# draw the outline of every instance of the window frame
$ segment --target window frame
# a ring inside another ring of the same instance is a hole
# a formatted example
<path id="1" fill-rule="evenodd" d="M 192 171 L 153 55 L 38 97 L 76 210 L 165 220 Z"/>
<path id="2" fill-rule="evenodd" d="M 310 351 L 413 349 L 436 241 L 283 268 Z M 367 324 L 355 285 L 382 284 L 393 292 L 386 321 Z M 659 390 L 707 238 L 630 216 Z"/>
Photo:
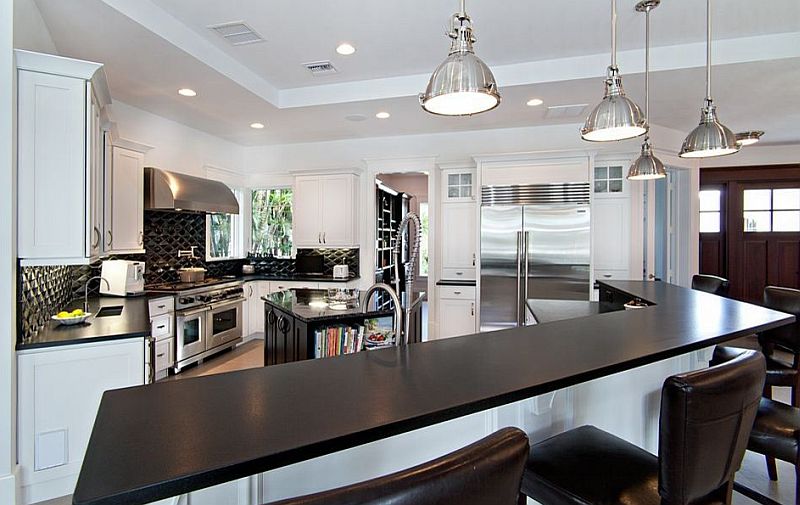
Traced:
<path id="1" fill-rule="evenodd" d="M 722 188 L 714 186 L 715 187 L 701 187 L 698 193 L 698 198 L 700 198 L 700 193 L 707 192 L 719 192 L 719 206 L 717 210 L 699 210 L 698 221 L 698 229 L 700 234 L 718 234 L 723 232 L 724 226 L 724 214 L 723 210 L 724 204 L 724 191 Z M 703 231 L 700 228 L 700 218 L 704 214 L 717 214 L 718 218 L 718 227 L 717 231 Z"/>
<path id="2" fill-rule="evenodd" d="M 228 214 L 231 218 L 231 226 L 232 230 L 231 234 L 232 242 L 231 249 L 232 255 L 224 257 L 215 257 L 211 255 L 211 218 L 214 213 L 207 213 L 205 221 L 205 233 L 206 237 L 205 252 L 205 260 L 209 262 L 237 260 L 246 258 L 249 248 L 248 243 L 248 234 L 244 232 L 246 227 L 245 223 L 249 215 L 249 198 L 245 198 L 245 195 L 249 196 L 250 189 L 245 188 L 229 186 L 239 204 L 240 214 Z"/>
<path id="3" fill-rule="evenodd" d="M 274 256 L 278 259 L 292 259 L 296 257 L 296 252 L 297 250 L 294 239 L 294 205 L 295 189 L 293 185 L 277 185 L 273 186 L 261 186 L 250 188 L 250 192 L 248 200 L 249 214 L 247 224 L 247 234 L 250 250 L 254 250 L 254 244 L 252 239 L 253 233 L 253 227 L 252 196 L 254 192 L 261 191 L 284 190 L 290 190 L 292 194 L 292 234 L 291 247 L 288 256 Z"/>
<path id="4" fill-rule="evenodd" d="M 775 230 L 775 213 L 782 213 L 789 212 L 796 213 L 800 212 L 800 204 L 795 208 L 785 208 L 775 209 L 775 191 L 788 190 L 800 190 L 800 186 L 796 185 L 789 186 L 781 185 L 766 185 L 763 187 L 748 187 L 742 189 L 741 219 L 742 219 L 741 229 L 743 234 L 764 233 L 800 233 L 800 227 L 795 230 Z M 764 209 L 748 209 L 745 205 L 745 193 L 748 191 L 769 191 L 769 207 Z M 748 230 L 746 227 L 746 214 L 755 212 L 766 213 L 769 215 L 769 230 Z"/>

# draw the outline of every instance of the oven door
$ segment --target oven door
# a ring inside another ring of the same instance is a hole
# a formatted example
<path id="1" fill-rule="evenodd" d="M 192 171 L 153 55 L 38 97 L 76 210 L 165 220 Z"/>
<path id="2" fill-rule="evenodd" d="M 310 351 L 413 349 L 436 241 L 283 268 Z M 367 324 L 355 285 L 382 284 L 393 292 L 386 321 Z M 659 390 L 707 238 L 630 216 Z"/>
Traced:
<path id="1" fill-rule="evenodd" d="M 206 331 L 208 307 L 204 307 L 199 309 L 192 309 L 176 312 L 176 362 L 180 362 L 195 355 L 202 353 L 206 350 Z"/>
<path id="2" fill-rule="evenodd" d="M 211 349 L 237 339 L 243 336 L 242 319 L 242 311 L 244 298 L 239 298 L 232 300 L 224 301 L 217 304 L 213 305 L 207 315 L 207 322 L 208 326 L 207 335 L 207 343 L 206 348 Z"/>

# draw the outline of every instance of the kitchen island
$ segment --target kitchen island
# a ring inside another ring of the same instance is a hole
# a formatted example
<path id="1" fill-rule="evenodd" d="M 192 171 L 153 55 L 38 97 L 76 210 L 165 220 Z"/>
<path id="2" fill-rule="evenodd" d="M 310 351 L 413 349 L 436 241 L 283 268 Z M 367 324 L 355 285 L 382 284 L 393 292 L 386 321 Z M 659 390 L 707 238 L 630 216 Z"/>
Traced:
<path id="1" fill-rule="evenodd" d="M 794 316 L 660 282 L 616 281 L 601 284 L 621 296 L 648 301 L 652 306 L 634 311 L 619 311 L 525 327 L 356 354 L 107 392 L 103 397 L 72 501 L 77 505 L 142 504 L 266 472 L 264 481 L 269 498 L 357 480 L 407 465 L 410 457 L 421 459 L 469 442 L 505 424 L 529 425 L 527 418 L 553 408 L 553 394 L 590 381 L 607 378 L 627 386 L 628 390 L 595 388 L 595 402 L 627 402 L 631 412 L 643 413 L 642 402 L 648 404 L 647 418 L 636 423 L 635 432 L 646 432 L 652 423 L 653 398 L 664 377 L 674 369 L 670 361 L 725 341 L 794 322 Z M 656 386 L 643 390 L 637 374 L 669 362 L 670 366 L 656 369 Z M 551 417 L 553 429 L 585 421 L 587 416 L 577 411 L 570 419 Z M 536 404 L 506 412 L 501 407 L 535 398 Z M 610 415 L 614 420 L 632 422 L 617 409 Z M 375 463 L 366 464 L 363 452 L 354 460 L 352 451 L 363 450 Z M 582 406 L 582 391 L 574 394 L 575 409 Z M 315 471 L 316 479 L 300 478 L 299 472 Z M 535 436 L 545 432 L 534 426 L 527 430 Z"/>

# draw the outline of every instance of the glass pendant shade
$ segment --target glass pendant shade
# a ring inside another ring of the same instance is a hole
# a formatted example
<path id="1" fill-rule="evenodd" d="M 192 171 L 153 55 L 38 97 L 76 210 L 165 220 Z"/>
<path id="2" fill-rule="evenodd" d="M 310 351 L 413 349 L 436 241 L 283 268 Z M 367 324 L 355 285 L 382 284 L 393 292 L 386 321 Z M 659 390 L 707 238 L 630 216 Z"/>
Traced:
<path id="1" fill-rule="evenodd" d="M 430 79 L 425 92 L 419 95 L 420 103 L 424 110 L 433 114 L 448 116 L 461 116 L 477 114 L 491 110 L 500 105 L 501 99 L 494 75 L 486 64 L 475 55 L 473 48 L 474 39 L 470 17 L 464 13 L 464 7 L 462 1 L 462 11 L 453 16 L 451 30 L 448 34 L 452 41 L 449 53 L 444 62 L 437 67 Z"/>
<path id="2" fill-rule="evenodd" d="M 649 139 L 645 139 L 642 146 L 640 156 L 634 161 L 629 170 L 627 177 L 630 180 L 646 180 L 657 179 L 666 177 L 666 172 L 663 163 L 653 155 L 651 145 L 650 147 Z"/>
<path id="3" fill-rule="evenodd" d="M 701 111 L 701 120 L 699 124 L 686 138 L 683 143 L 679 156 L 683 158 L 700 158 L 720 156 L 733 154 L 739 151 L 741 147 L 736 141 L 736 137 L 732 131 L 719 122 L 716 113 L 716 108 L 711 100 L 707 98 L 705 106 Z"/>
<path id="4" fill-rule="evenodd" d="M 622 140 L 637 137 L 647 132 L 646 121 L 642 111 L 636 103 L 626 97 L 622 85 L 621 79 L 616 68 L 609 67 L 609 75 L 605 82 L 605 96 L 589 115 L 584 126 L 581 130 L 581 135 L 584 140 L 601 142 Z"/>

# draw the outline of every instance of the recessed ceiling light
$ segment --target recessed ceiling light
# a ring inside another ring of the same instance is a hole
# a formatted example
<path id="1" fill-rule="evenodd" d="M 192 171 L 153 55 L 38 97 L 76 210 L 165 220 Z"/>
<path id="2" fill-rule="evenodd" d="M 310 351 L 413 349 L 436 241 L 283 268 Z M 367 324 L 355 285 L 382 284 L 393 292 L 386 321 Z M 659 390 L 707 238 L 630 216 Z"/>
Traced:
<path id="1" fill-rule="evenodd" d="M 197 95 L 196 91 L 192 89 L 188 88 L 182 88 L 178 90 L 178 94 L 188 97 L 193 97 Z"/>
<path id="2" fill-rule="evenodd" d="M 538 98 L 534 98 L 527 101 L 526 105 L 531 107 L 538 106 L 543 104 L 543 100 L 542 100 Z"/>
<path id="3" fill-rule="evenodd" d="M 388 119 L 391 115 L 390 113 L 383 111 L 376 113 L 376 118 L 381 119 Z"/>
<path id="4" fill-rule="evenodd" d="M 351 114 L 346 116 L 345 117 L 346 120 L 354 122 L 359 122 L 364 121 L 368 118 L 364 115 L 360 114 Z"/>
<path id="5" fill-rule="evenodd" d="M 257 122 L 255 122 L 250 124 L 250 127 L 254 129 L 262 129 L 266 126 L 264 124 Z"/>
<path id="6" fill-rule="evenodd" d="M 341 55 L 345 55 L 345 56 L 354 54 L 356 52 L 356 48 L 352 45 L 348 43 L 342 43 L 336 48 L 336 52 Z"/>

